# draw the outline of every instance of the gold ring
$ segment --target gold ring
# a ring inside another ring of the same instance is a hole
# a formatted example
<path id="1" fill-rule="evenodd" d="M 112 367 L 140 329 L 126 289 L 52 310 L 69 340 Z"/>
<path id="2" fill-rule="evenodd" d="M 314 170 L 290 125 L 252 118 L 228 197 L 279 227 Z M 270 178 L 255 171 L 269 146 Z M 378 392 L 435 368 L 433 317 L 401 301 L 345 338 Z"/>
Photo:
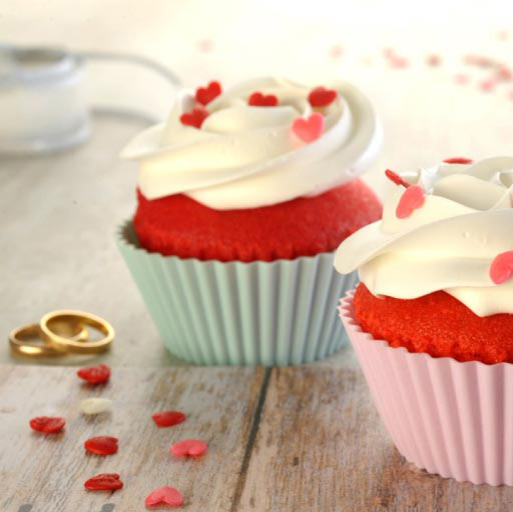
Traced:
<path id="1" fill-rule="evenodd" d="M 55 333 L 68 339 L 80 342 L 87 342 L 89 339 L 89 332 L 87 328 L 81 323 L 79 319 L 72 321 L 57 320 L 52 323 L 52 329 Z M 41 337 L 41 330 L 39 330 L 40 334 Z"/>
<path id="2" fill-rule="evenodd" d="M 9 340 L 11 348 L 16 353 L 27 356 L 36 357 L 53 357 L 63 355 L 63 353 L 56 350 L 49 346 L 41 337 L 40 325 L 36 324 L 29 325 L 17 328 L 11 331 L 9 335 Z M 65 326 L 60 324 L 56 326 L 60 334 L 67 336 L 82 343 L 88 340 L 89 335 L 88 331 L 81 325 L 77 323 L 73 325 L 69 324 Z"/>
<path id="3" fill-rule="evenodd" d="M 69 310 L 59 310 L 47 314 L 42 317 L 40 323 L 41 338 L 53 349 L 63 353 L 69 352 L 85 354 L 102 352 L 108 349 L 114 338 L 114 329 L 107 321 L 95 315 L 81 311 Z M 88 326 L 101 332 L 104 336 L 101 340 L 82 342 L 62 335 L 58 332 L 63 323 L 66 324 Z"/>

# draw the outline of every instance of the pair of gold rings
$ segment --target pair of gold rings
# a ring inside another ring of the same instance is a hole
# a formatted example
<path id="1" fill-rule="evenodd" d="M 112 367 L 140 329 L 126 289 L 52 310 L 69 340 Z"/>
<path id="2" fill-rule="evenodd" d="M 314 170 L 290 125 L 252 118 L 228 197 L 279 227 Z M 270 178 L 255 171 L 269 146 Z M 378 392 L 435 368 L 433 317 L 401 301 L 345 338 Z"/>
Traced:
<path id="1" fill-rule="evenodd" d="M 85 354 L 91 354 L 103 352 L 109 349 L 115 335 L 113 327 L 105 320 L 100 317 L 86 312 L 71 310 L 59 310 L 47 314 L 42 317 L 39 324 L 32 324 L 15 329 L 9 334 L 9 340 L 12 350 L 19 354 L 32 357 L 55 357 L 72 353 Z M 97 331 L 103 336 L 97 340 L 91 341 L 88 327 Z"/>

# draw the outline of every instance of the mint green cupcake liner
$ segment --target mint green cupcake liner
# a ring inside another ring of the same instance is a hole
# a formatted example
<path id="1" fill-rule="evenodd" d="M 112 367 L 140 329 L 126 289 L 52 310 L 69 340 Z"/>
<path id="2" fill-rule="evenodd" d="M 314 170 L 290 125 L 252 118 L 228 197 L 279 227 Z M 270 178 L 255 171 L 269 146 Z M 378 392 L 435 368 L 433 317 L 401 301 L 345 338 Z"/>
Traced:
<path id="1" fill-rule="evenodd" d="M 313 257 L 250 263 L 236 262 L 202 261 L 150 253 L 139 246 L 132 222 L 128 221 L 120 229 L 118 240 L 119 247 L 167 348 L 179 358 L 192 363 L 204 365 L 249 365 L 282 366 L 312 362 L 328 356 L 340 350 L 348 341 L 338 317 L 337 306 L 340 298 L 357 284 L 357 275 L 342 276 L 333 270 L 333 253 L 323 253 Z"/>

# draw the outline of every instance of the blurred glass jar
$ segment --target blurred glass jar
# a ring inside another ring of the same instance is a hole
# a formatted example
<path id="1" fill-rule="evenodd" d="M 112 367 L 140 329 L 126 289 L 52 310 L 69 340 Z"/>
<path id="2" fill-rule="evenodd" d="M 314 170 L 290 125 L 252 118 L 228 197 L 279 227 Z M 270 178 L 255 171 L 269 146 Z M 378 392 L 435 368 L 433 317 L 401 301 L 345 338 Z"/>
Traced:
<path id="1" fill-rule="evenodd" d="M 69 148 L 86 140 L 90 134 L 90 118 L 84 84 L 85 67 L 83 58 L 57 48 L 18 48 L 0 45 L 0 153 L 15 154 L 44 153 Z"/>

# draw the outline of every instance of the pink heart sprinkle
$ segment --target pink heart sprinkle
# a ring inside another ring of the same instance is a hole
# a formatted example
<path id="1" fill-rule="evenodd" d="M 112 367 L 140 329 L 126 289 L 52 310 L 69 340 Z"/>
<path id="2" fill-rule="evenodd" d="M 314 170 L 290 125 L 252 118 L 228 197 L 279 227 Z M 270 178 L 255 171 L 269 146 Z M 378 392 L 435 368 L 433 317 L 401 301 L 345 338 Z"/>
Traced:
<path id="1" fill-rule="evenodd" d="M 395 69 L 402 69 L 408 67 L 409 63 L 409 62 L 406 58 L 400 57 L 395 56 L 390 59 L 390 66 Z"/>
<path id="2" fill-rule="evenodd" d="M 407 218 L 412 214 L 414 210 L 420 208 L 424 204 L 425 198 L 423 189 L 419 185 L 414 185 L 407 188 L 402 195 L 396 209 L 396 216 L 401 219 Z"/>
<path id="3" fill-rule="evenodd" d="M 180 457 L 189 456 L 194 457 L 198 457 L 202 455 L 206 452 L 207 448 L 207 444 L 201 441 L 190 439 L 192 440 L 186 440 L 180 441 L 171 446 L 170 451 L 174 456 Z"/>
<path id="4" fill-rule="evenodd" d="M 501 284 L 509 280 L 513 272 L 513 251 L 507 251 L 496 256 L 491 264 L 489 273 L 490 277 L 495 284 Z"/>
<path id="5" fill-rule="evenodd" d="M 307 118 L 298 118 L 293 121 L 291 128 L 293 133 L 302 141 L 308 143 L 313 142 L 321 136 L 324 130 L 325 122 L 325 118 L 319 113 L 315 112 Z"/>
<path id="6" fill-rule="evenodd" d="M 179 507 L 183 505 L 183 497 L 177 489 L 170 487 L 162 487 L 155 490 L 146 498 L 145 502 L 145 506 L 150 507 L 156 506 L 167 505 L 173 507 Z"/>
<path id="7" fill-rule="evenodd" d="M 480 82 L 479 86 L 482 91 L 486 92 L 490 92 L 494 89 L 495 85 L 495 81 L 493 80 L 485 80 L 481 82 Z"/>
<path id="8" fill-rule="evenodd" d="M 467 75 L 463 74 L 459 74 L 454 77 L 456 84 L 462 85 L 467 84 L 469 80 L 469 78 Z"/>

